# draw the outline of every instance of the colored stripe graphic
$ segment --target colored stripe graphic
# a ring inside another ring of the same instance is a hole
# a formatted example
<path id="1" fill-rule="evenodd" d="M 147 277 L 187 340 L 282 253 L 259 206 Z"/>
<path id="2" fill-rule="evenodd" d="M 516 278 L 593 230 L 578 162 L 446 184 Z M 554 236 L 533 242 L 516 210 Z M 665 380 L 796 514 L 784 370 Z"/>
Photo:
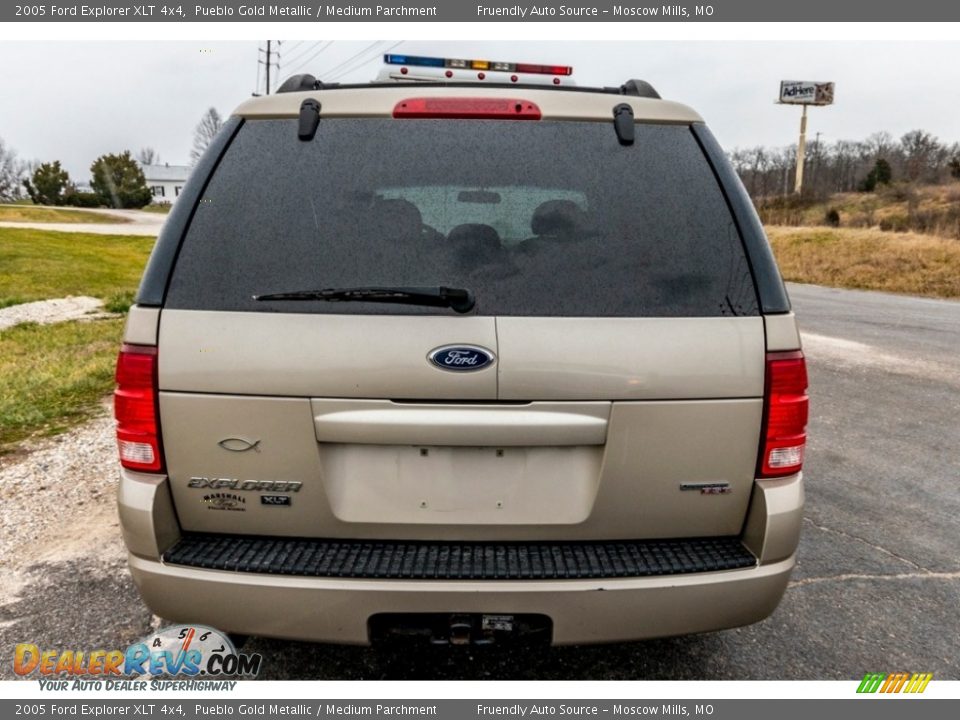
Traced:
<path id="1" fill-rule="evenodd" d="M 905 692 L 912 693 L 923 693 L 927 685 L 932 678 L 932 673 L 923 673 L 919 674 L 914 674 Z"/>
<path id="2" fill-rule="evenodd" d="M 866 673 L 860 685 L 857 690 L 857 693 L 873 693 L 877 691 L 881 683 L 886 676 L 882 673 Z"/>
<path id="3" fill-rule="evenodd" d="M 913 673 L 900 672 L 887 674 L 881 673 L 866 673 L 856 691 L 858 693 L 884 693 L 888 694 L 899 693 L 923 693 L 932 678 L 932 673 Z"/>

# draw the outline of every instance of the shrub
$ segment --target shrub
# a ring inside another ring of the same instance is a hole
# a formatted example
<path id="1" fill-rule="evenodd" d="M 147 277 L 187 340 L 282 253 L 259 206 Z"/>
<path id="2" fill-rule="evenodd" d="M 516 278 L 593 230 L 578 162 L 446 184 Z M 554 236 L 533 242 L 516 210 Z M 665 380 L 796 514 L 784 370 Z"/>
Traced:
<path id="1" fill-rule="evenodd" d="M 872 192 L 879 186 L 889 185 L 892 180 L 892 169 L 888 161 L 882 158 L 878 158 L 873 167 L 864 179 L 860 184 L 860 190 L 864 192 Z"/>
<path id="2" fill-rule="evenodd" d="M 911 203 L 917 201 L 917 192 L 913 184 L 902 182 L 897 183 L 893 183 L 884 187 L 880 191 L 881 197 L 888 201 L 905 202 Z"/>
<path id="3" fill-rule="evenodd" d="M 104 304 L 104 309 L 111 313 L 122 314 L 126 314 L 134 302 L 134 293 L 129 291 L 116 293 L 107 298 Z"/>
<path id="4" fill-rule="evenodd" d="M 910 230 L 910 222 L 907 216 L 896 214 L 880 219 L 879 226 L 882 231 L 893 232 L 906 232 Z"/>
<path id="5" fill-rule="evenodd" d="M 141 168 L 133 158 L 128 150 L 119 155 L 103 155 L 96 160 L 91 167 L 92 178 L 91 184 L 95 193 L 99 196 L 101 203 L 109 207 L 120 208 L 140 208 L 149 203 L 152 197 Z"/>
<path id="6" fill-rule="evenodd" d="M 68 206 L 86 208 L 98 208 L 102 206 L 100 198 L 96 193 L 73 191 L 64 195 L 63 204 Z"/>
<path id="7" fill-rule="evenodd" d="M 69 175 L 61 166 L 59 160 L 52 163 L 43 163 L 36 168 L 29 179 L 25 179 L 23 183 L 33 203 L 40 205 L 58 205 L 62 204 L 65 191 L 70 187 Z"/>

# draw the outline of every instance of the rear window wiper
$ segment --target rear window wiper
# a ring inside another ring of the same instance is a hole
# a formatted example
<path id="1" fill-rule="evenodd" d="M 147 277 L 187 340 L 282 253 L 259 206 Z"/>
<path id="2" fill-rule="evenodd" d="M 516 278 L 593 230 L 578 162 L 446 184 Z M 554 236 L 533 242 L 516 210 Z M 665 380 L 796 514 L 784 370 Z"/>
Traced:
<path id="1" fill-rule="evenodd" d="M 254 295 L 254 301 L 292 301 L 367 302 L 410 304 L 437 307 L 448 307 L 459 313 L 466 313 L 474 307 L 475 301 L 473 293 L 466 289 L 444 287 L 363 287 L 335 288 Z"/>

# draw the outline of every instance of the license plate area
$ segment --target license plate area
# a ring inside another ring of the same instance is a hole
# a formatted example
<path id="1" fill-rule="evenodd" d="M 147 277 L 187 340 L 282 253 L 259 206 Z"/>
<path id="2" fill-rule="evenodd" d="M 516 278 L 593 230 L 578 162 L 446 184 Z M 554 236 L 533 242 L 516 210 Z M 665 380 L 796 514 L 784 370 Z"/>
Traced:
<path id="1" fill-rule="evenodd" d="M 428 613 L 385 613 L 371 616 L 368 623 L 370 640 L 375 643 L 395 641 L 421 641 L 436 645 L 490 645 L 496 642 L 521 642 L 550 644 L 552 637 L 552 621 L 547 615 L 533 614 Z"/>
<path id="2" fill-rule="evenodd" d="M 324 484 L 334 515 L 344 522 L 424 524 L 573 524 L 582 522 L 591 514 L 598 487 L 602 453 L 602 446 L 530 447 L 485 447 L 334 444 L 320 444 Z"/>

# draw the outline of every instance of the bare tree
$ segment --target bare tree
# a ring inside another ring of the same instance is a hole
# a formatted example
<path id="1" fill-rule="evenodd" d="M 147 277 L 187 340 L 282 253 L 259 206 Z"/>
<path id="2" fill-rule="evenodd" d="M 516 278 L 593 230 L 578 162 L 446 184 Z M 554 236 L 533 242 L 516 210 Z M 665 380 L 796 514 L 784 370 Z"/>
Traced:
<path id="1" fill-rule="evenodd" d="M 136 157 L 137 161 L 142 165 L 149 165 L 158 164 L 160 161 L 159 153 L 153 148 L 149 146 L 145 146 L 139 151 Z"/>
<path id="2" fill-rule="evenodd" d="M 191 161 L 195 164 L 206 150 L 222 126 L 223 122 L 221 116 L 215 108 L 211 107 L 206 112 L 199 123 L 196 127 L 191 155 Z"/>
<path id="3" fill-rule="evenodd" d="M 842 192 L 867 191 L 881 185 L 906 181 L 912 183 L 941 183 L 960 178 L 960 143 L 945 144 L 930 133 L 922 130 L 913 130 L 897 141 L 888 132 L 877 132 L 860 141 L 842 139 L 829 143 L 812 143 L 807 145 L 808 171 L 803 194 L 808 198 L 824 198 L 833 193 Z M 751 196 L 759 204 L 768 203 L 778 196 L 790 194 L 792 190 L 796 145 L 770 148 L 758 147 L 734 149 L 730 154 L 731 161 Z M 869 175 L 876 170 L 881 176 L 875 175 L 871 184 Z"/>
<path id="4" fill-rule="evenodd" d="M 883 131 L 879 131 L 868 136 L 864 142 L 866 148 L 870 155 L 870 159 L 874 162 L 879 159 L 886 159 L 892 154 L 896 147 L 896 142 L 889 132 Z"/>
<path id="5" fill-rule="evenodd" d="M 901 146 L 904 157 L 907 175 L 910 180 L 935 180 L 947 158 L 947 151 L 933 135 L 923 130 L 914 130 L 905 134 L 901 139 Z"/>
<path id="6" fill-rule="evenodd" d="M 11 200 L 20 197 L 22 185 L 21 184 L 25 169 L 24 164 L 19 161 L 14 150 L 6 145 L 0 137 L 0 200 Z"/>

